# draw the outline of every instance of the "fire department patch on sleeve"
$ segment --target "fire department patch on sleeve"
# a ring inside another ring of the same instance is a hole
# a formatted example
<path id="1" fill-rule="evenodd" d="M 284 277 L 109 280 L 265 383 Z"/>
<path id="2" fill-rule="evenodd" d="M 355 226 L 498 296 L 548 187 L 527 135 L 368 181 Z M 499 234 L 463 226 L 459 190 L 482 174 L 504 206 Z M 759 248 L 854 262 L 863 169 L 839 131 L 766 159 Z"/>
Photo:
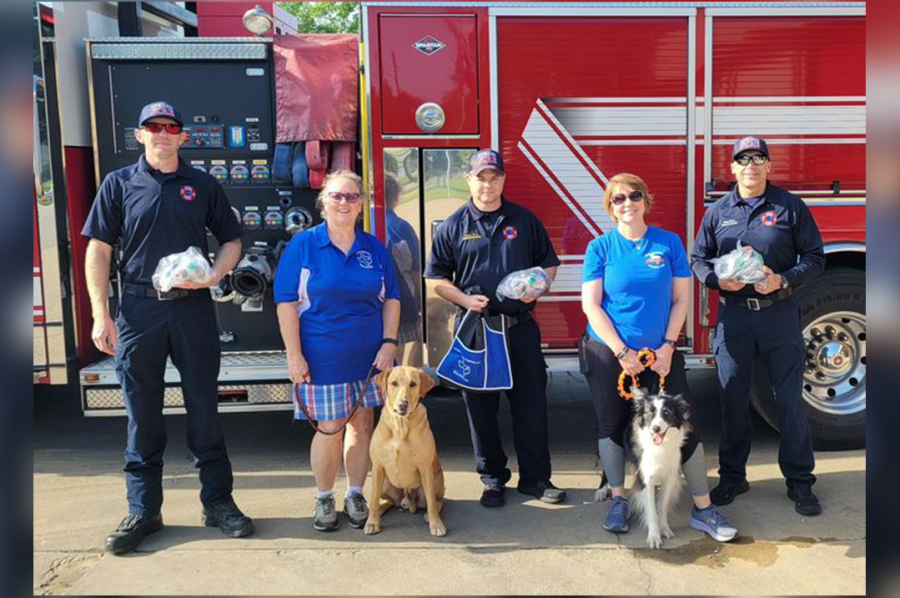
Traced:
<path id="1" fill-rule="evenodd" d="M 513 226 L 508 226 L 504 228 L 503 233 L 504 239 L 511 240 L 516 238 L 518 234 L 517 228 Z"/>
<path id="2" fill-rule="evenodd" d="M 188 201 L 192 201 L 196 199 L 197 193 L 195 189 L 191 186 L 186 185 L 181 187 L 180 192 L 180 196 L 183 200 Z"/>
<path id="3" fill-rule="evenodd" d="M 762 214 L 761 219 L 761 223 L 765 226 L 773 226 L 777 221 L 777 215 L 775 211 L 769 211 Z"/>

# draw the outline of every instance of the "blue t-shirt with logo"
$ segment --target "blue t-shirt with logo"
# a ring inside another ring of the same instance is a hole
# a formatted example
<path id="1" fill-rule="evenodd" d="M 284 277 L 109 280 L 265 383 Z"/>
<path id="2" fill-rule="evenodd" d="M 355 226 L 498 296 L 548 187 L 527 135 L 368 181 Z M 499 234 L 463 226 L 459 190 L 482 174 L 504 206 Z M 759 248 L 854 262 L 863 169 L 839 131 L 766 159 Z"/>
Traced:
<path id="1" fill-rule="evenodd" d="M 654 349 L 661 346 L 665 338 L 673 296 L 672 287 L 674 278 L 690 278 L 692 275 L 681 239 L 676 234 L 651 226 L 639 242 L 626 239 L 615 229 L 593 240 L 588 246 L 583 269 L 582 283 L 603 279 L 603 295 L 601 306 L 610 319 L 619 336 L 626 345 L 637 350 L 646 347 Z M 602 343 L 601 339 L 588 323 L 587 331 L 594 339 Z"/>
<path id="2" fill-rule="evenodd" d="M 311 384 L 326 385 L 364 380 L 382 343 L 383 333 L 383 304 L 386 299 L 400 299 L 393 263 L 385 247 L 376 237 L 357 228 L 355 242 L 347 255 L 330 241 L 326 224 L 321 224 L 294 236 L 278 262 L 274 285 L 275 303 L 298 302 L 302 353 L 310 367 Z"/>

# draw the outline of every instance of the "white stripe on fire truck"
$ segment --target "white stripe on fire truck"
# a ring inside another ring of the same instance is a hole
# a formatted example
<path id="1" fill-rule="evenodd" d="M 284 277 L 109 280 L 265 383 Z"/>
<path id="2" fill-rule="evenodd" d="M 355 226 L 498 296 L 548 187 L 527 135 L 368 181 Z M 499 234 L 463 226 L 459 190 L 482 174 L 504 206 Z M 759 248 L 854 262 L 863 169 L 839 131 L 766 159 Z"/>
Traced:
<path id="1" fill-rule="evenodd" d="M 539 99 L 526 125 L 519 148 L 549 185 L 592 234 L 599 235 L 601 231 L 610 229 L 615 225 L 603 209 L 601 200 L 607 179 Z"/>
<path id="2" fill-rule="evenodd" d="M 736 137 L 752 132 L 761 136 L 821 135 L 833 137 L 843 135 L 866 135 L 866 105 L 797 106 L 768 105 L 734 106 L 713 107 L 714 135 Z M 647 144 L 662 144 L 665 137 L 684 139 L 687 134 L 687 108 L 683 106 L 557 106 L 546 108 L 571 136 L 596 138 L 619 137 L 628 143 L 643 136 L 648 137 Z M 697 135 L 704 135 L 705 107 L 696 106 Z M 624 144 L 619 139 L 611 144 Z M 677 144 L 678 139 L 672 139 L 670 143 Z"/>
<path id="3" fill-rule="evenodd" d="M 574 203 L 567 193 L 563 191 L 560 187 L 534 155 L 524 141 L 520 141 L 518 145 L 520 150 L 532 164 L 538 172 L 585 227 L 595 236 L 600 234 L 599 230 L 595 227 L 589 216 L 583 213 Z"/>

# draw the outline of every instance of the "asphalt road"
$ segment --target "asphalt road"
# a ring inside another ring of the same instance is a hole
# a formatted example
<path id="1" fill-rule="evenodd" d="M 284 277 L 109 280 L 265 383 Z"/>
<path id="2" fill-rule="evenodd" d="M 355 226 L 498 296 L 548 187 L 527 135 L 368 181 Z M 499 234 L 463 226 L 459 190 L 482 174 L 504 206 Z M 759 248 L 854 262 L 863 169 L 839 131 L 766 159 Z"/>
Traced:
<path id="1" fill-rule="evenodd" d="M 185 417 L 171 416 L 164 483 L 166 530 L 145 540 L 136 554 L 115 558 L 100 551 L 103 539 L 126 513 L 123 465 L 124 419 L 85 419 L 79 414 L 76 397 L 57 390 L 36 389 L 34 419 L 34 592 L 38 594 L 125 595 L 239 595 L 334 594 L 338 595 L 691 594 L 866 594 L 866 451 L 818 453 L 818 492 L 826 510 L 821 517 L 805 519 L 794 512 L 777 467 L 778 436 L 756 417 L 754 448 L 748 470 L 752 489 L 723 510 L 742 531 L 739 541 L 721 545 L 687 527 L 689 499 L 684 495 L 671 522 L 677 536 L 658 551 L 646 547 L 644 535 L 636 525 L 628 535 L 614 537 L 600 527 L 608 505 L 592 501 L 599 480 L 596 470 L 596 420 L 581 376 L 557 375 L 551 383 L 550 416 L 554 482 L 570 491 L 567 503 L 551 506 L 510 491 L 506 507 L 492 511 L 479 506 L 480 484 L 473 468 L 465 411 L 459 397 L 445 392 L 426 401 L 446 476 L 447 502 L 443 516 L 449 536 L 433 540 L 420 516 L 394 510 L 384 516 L 382 533 L 368 538 L 342 521 L 341 529 L 331 534 L 316 533 L 311 525 L 315 484 L 309 468 L 308 446 L 313 432 L 305 425 L 292 426 L 288 412 L 229 414 L 222 419 L 236 476 L 235 500 L 256 521 L 257 535 L 236 541 L 200 525 L 197 477 L 184 441 Z M 714 376 L 705 372 L 691 374 L 696 420 L 705 442 L 711 482 L 715 484 L 718 410 Z M 508 412 L 504 405 L 501 424 L 515 471 Z M 347 482 L 339 477 L 337 491 L 342 494 Z"/>

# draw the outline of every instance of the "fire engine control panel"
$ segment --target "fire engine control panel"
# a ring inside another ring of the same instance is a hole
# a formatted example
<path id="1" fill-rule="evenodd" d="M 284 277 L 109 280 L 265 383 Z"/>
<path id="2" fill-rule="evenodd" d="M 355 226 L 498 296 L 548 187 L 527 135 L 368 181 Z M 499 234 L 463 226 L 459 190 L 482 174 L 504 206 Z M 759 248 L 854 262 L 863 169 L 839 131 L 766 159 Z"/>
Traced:
<path id="1" fill-rule="evenodd" d="M 146 150 L 135 136 L 142 106 L 157 100 L 169 101 L 179 109 L 184 125 L 184 141 L 178 153 L 188 165 L 215 178 L 222 185 L 234 213 L 243 230 L 241 260 L 230 275 L 212 290 L 220 325 L 220 339 L 223 351 L 261 351 L 282 349 L 272 293 L 272 285 L 279 257 L 295 234 L 321 222 L 315 206 L 317 191 L 273 180 L 276 121 L 274 67 L 271 44 L 259 39 L 217 43 L 199 38 L 174 42 L 127 39 L 92 40 L 89 45 L 94 86 L 93 106 L 100 180 L 113 170 L 134 164 Z M 212 235 L 207 239 L 213 257 L 218 247 Z"/>

